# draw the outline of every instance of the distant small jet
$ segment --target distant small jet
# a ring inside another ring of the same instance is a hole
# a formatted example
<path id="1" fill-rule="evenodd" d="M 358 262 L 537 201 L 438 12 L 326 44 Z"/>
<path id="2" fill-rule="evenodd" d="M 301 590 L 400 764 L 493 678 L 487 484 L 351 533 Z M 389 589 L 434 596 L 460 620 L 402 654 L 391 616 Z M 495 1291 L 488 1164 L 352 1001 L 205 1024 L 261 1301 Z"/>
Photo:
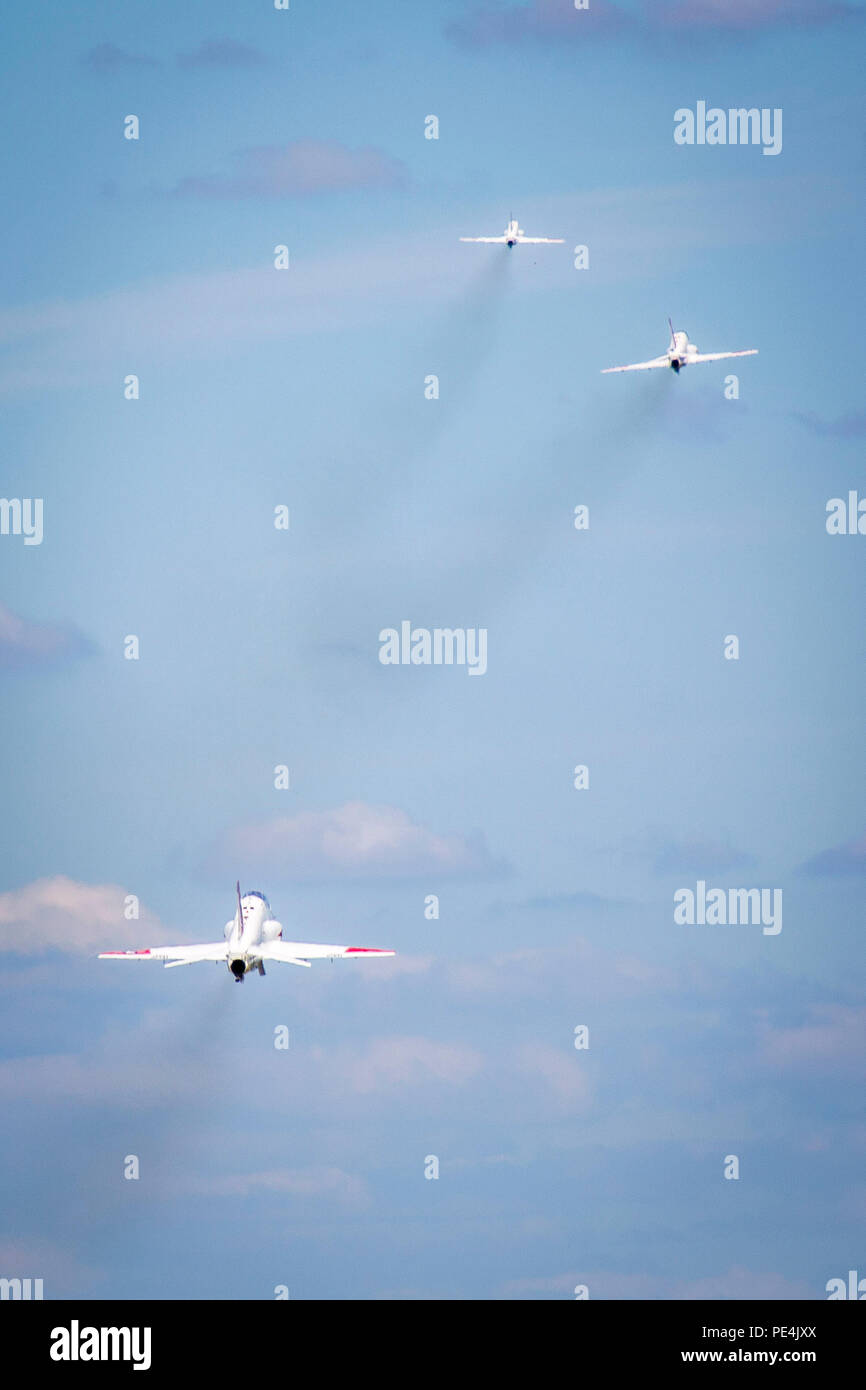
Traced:
<path id="1" fill-rule="evenodd" d="M 652 360 L 641 363 L 602 369 L 602 373 L 630 371 L 669 367 L 677 373 L 686 365 L 757 354 L 759 350 L 753 349 L 707 354 L 699 353 L 697 347 L 689 341 L 687 333 L 674 330 L 672 321 L 668 319 L 671 332 L 670 344 L 665 354 Z"/>
<path id="2" fill-rule="evenodd" d="M 497 237 L 461 237 L 459 241 L 492 244 L 503 244 L 511 248 L 518 244 L 563 244 L 563 239 L 555 239 L 543 237 L 527 237 L 519 226 L 517 219 L 510 219 L 507 225 L 504 234 Z"/>
<path id="3" fill-rule="evenodd" d="M 167 968 L 204 961 L 224 962 L 237 982 L 242 982 L 246 974 L 254 970 L 265 976 L 264 962 L 288 963 L 309 968 L 312 958 L 362 958 L 394 956 L 393 950 L 379 948 L 288 942 L 282 941 L 282 925 L 273 917 L 267 898 L 260 891 L 251 891 L 241 896 L 239 882 L 236 886 L 238 907 L 234 917 L 225 925 L 223 942 L 183 946 L 172 946 L 100 953 L 99 959 L 162 960 Z"/>

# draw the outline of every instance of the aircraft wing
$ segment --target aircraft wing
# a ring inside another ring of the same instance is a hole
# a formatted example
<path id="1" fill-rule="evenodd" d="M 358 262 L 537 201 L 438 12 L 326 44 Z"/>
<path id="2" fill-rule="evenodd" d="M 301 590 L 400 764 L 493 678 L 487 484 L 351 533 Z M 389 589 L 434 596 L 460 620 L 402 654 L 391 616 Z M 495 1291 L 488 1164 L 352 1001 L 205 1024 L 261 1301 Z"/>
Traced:
<path id="1" fill-rule="evenodd" d="M 184 946 L 171 946 L 99 953 L 99 959 L 146 960 L 161 960 L 167 967 L 194 963 L 201 961 L 226 962 L 228 954 L 227 942 L 213 943 Z"/>
<path id="2" fill-rule="evenodd" d="M 564 239 L 558 239 L 542 237 L 521 236 L 517 238 L 518 244 L 564 244 Z"/>
<path id="3" fill-rule="evenodd" d="M 698 362 L 705 362 L 737 357 L 748 355 L 757 355 L 758 350 L 743 350 L 732 352 L 728 352 L 704 354 L 696 354 L 687 358 L 687 363 Z"/>
<path id="4" fill-rule="evenodd" d="M 391 956 L 395 955 L 394 951 L 388 949 L 295 942 L 285 942 L 281 940 L 264 944 L 256 949 L 256 956 L 262 960 L 309 966 L 312 959 L 327 958 L 353 958 L 362 959 Z"/>
<path id="5" fill-rule="evenodd" d="M 638 364 L 634 364 L 623 366 L 618 366 L 606 369 L 602 369 L 602 374 L 613 372 L 619 372 L 641 370 L 645 370 L 670 366 L 670 360 L 668 356 L 664 355 L 652 360 Z"/>
<path id="6" fill-rule="evenodd" d="M 485 243 L 492 244 L 505 244 L 506 240 L 505 236 L 499 236 L 497 237 L 462 237 L 458 239 L 463 242 Z"/>

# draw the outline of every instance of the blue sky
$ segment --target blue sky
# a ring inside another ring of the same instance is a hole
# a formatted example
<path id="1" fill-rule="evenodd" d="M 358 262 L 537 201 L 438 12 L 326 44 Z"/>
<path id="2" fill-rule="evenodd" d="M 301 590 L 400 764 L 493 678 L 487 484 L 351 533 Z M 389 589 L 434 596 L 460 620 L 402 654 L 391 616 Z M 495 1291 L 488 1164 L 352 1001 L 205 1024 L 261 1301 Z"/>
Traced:
<path id="1" fill-rule="evenodd" d="M 602 5 L 472 3 L 255 6 L 157 2 L 19 13 L 5 45 L 4 89 L 16 134 L 3 153 L 8 207 L 0 280 L 0 393 L 5 431 L 3 497 L 44 499 L 43 543 L 0 535 L 0 687 L 4 716 L 0 942 L 4 955 L 0 1095 L 10 1118 L 0 1177 L 19 1197 L 0 1231 L 0 1275 L 44 1278 L 46 1297 L 270 1298 L 284 1284 L 293 1298 L 569 1298 L 584 1283 L 593 1298 L 814 1298 L 861 1259 L 864 1214 L 862 895 L 865 875 L 863 537 L 826 534 L 827 500 L 865 492 L 861 369 L 863 5 L 787 0 Z M 219 937 L 237 879 L 267 892 L 288 938 L 393 946 L 395 961 L 276 970 L 237 989 L 218 966 L 171 972 L 95 963 L 100 949 Z M 488 669 L 382 666 L 378 633 L 401 624 L 488 629 Z M 783 109 L 783 151 L 674 144 L 674 111 L 708 105 Z M 783 930 L 674 924 L 673 894 L 695 884 L 783 890 Z M 705 351 L 758 346 L 760 356 L 683 372 L 601 377 L 600 368 L 664 352 L 669 314 Z M 512 211 L 528 233 L 565 238 L 563 247 L 462 246 L 460 235 L 497 234 Z M 140 1156 L 140 1180 L 123 1180 L 125 1155 Z M 127 114 L 139 115 L 140 140 L 122 138 Z M 126 635 L 139 636 L 140 660 L 124 660 Z M 739 377 L 739 399 L 724 397 L 729 365 Z"/>

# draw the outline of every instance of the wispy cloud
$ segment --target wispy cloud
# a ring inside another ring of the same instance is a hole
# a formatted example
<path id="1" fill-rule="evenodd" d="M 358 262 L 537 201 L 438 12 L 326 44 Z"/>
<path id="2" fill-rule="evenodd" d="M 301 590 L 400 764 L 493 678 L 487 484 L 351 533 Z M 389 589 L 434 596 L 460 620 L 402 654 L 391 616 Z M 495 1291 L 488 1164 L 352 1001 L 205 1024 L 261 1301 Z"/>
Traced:
<path id="1" fill-rule="evenodd" d="M 531 38 L 556 40 L 573 39 L 578 42 L 597 37 L 614 37 L 635 30 L 637 25 L 633 15 L 611 4 L 595 4 L 582 11 L 576 11 L 571 0 L 533 0 L 529 4 L 503 7 L 487 5 L 474 6 L 464 19 L 449 22 L 445 33 L 457 43 L 480 46 L 501 42 L 520 42 Z"/>
<path id="2" fill-rule="evenodd" d="M 202 41 L 195 50 L 185 53 L 179 53 L 177 61 L 182 68 L 215 68 L 246 69 L 264 66 L 267 62 L 265 55 L 259 51 L 241 42 L 226 38 Z"/>
<path id="3" fill-rule="evenodd" d="M 160 65 L 157 61 L 147 56 L 127 51 L 110 42 L 106 42 L 93 47 L 83 55 L 82 64 L 92 72 L 99 75 L 107 75 L 113 72 L 144 68 L 155 68 Z"/>
<path id="4" fill-rule="evenodd" d="M 604 911 L 625 906 L 624 900 L 611 898 L 588 891 L 574 891 L 576 892 L 537 896 L 529 899 L 519 904 L 521 909 L 533 912 L 562 911 L 573 912 Z M 494 910 L 498 911 L 502 909 L 498 904 Z"/>
<path id="5" fill-rule="evenodd" d="M 405 811 L 391 806 L 352 802 L 328 811 L 309 811 L 231 830 L 222 835 L 210 859 L 216 865 L 234 861 L 248 878 L 252 875 L 279 880 L 325 880 L 335 878 L 401 878 L 429 875 L 486 876 L 502 872 L 504 867 L 493 859 L 480 832 L 472 835 L 440 834 L 415 823 Z"/>
<path id="6" fill-rule="evenodd" d="M 724 873 L 731 870 L 751 868 L 758 862 L 755 855 L 734 845 L 726 833 L 719 838 L 701 833 L 680 837 L 668 835 L 655 828 L 630 837 L 622 846 L 622 851 L 627 858 L 650 863 L 655 875 Z"/>
<path id="7" fill-rule="evenodd" d="M 735 869 L 752 867 L 758 862 L 753 854 L 736 848 L 728 841 L 714 841 L 687 838 L 682 840 L 670 840 L 660 845 L 655 855 L 653 866 L 654 872 L 660 875 L 668 875 L 674 873 L 722 873 Z"/>
<path id="8" fill-rule="evenodd" d="M 850 841 L 840 846 L 828 848 L 820 852 L 801 866 L 801 872 L 807 875 L 817 877 L 846 876 L 866 876 L 866 834 L 858 839 Z"/>
<path id="9" fill-rule="evenodd" d="M 320 140 L 299 140 L 283 146 L 260 146 L 241 150 L 234 155 L 234 171 L 225 175 L 186 177 L 173 189 L 175 196 L 224 199 L 275 198 L 306 196 L 358 189 L 396 189 L 408 184 L 408 171 L 404 164 L 371 145 L 353 150 L 337 142 Z"/>
<path id="10" fill-rule="evenodd" d="M 492 999 L 513 1001 L 531 996 L 548 1000 L 558 991 L 578 988 L 590 991 L 595 999 L 607 1002 L 675 990 L 678 984 L 695 988 L 694 975 L 686 981 L 673 970 L 632 954 L 606 952 L 583 937 L 577 937 L 564 946 L 528 946 L 521 949 L 470 959 L 451 960 L 445 967 L 446 977 L 458 992 Z"/>
<path id="11" fill-rule="evenodd" d="M 195 49 L 177 54 L 177 65 L 183 69 L 226 69 L 233 70 L 254 69 L 266 66 L 268 59 L 264 53 L 242 42 L 227 37 L 201 41 Z M 138 69 L 162 67 L 161 62 L 149 56 L 125 49 L 111 42 L 104 42 L 91 47 L 82 57 L 81 63 L 93 73 L 101 76 Z"/>
<path id="12" fill-rule="evenodd" d="M 130 1056 L 106 1056 L 104 1052 L 94 1050 L 80 1056 L 60 1053 L 7 1059 L 0 1062 L 0 1099 L 12 1103 L 25 1101 L 60 1106 L 101 1108 L 107 1106 L 138 1112 L 147 1107 L 189 1104 L 202 1096 L 207 1079 L 205 1066 L 178 1065 L 175 1059 L 167 1068 L 165 1062 Z"/>
<path id="13" fill-rule="evenodd" d="M 540 1085 L 546 1088 L 553 1100 L 569 1115 L 574 1115 L 590 1103 L 590 1085 L 581 1064 L 580 1054 L 574 1049 L 558 1049 L 539 1042 L 527 1042 L 515 1048 L 514 1063 L 517 1073 L 527 1078 L 535 1089 Z"/>
<path id="14" fill-rule="evenodd" d="M 23 955 L 40 954 L 48 950 L 72 952 L 141 946 L 146 936 L 148 944 L 168 944 L 170 938 L 157 916 L 142 908 L 138 920 L 127 920 L 123 912 L 127 893 L 118 886 L 85 884 L 62 876 L 36 880 L 20 889 L 0 893 L 0 950 Z"/>
<path id="15" fill-rule="evenodd" d="M 336 1092 L 343 1091 L 360 1095 L 439 1083 L 449 1086 L 463 1086 L 477 1076 L 483 1068 L 484 1059 L 476 1049 L 461 1043 L 442 1041 L 421 1036 L 402 1036 L 396 1035 L 371 1040 L 365 1047 L 358 1049 L 340 1049 L 337 1053 L 315 1046 L 310 1051 L 311 1060 L 327 1070 L 326 1084 Z"/>
<path id="16" fill-rule="evenodd" d="M 762 1032 L 761 1045 L 764 1061 L 774 1067 L 793 1070 L 800 1076 L 805 1072 L 831 1072 L 836 1075 L 854 1070 L 861 1074 L 866 1066 L 866 1008 L 835 1004 L 813 1005 L 805 1022 L 780 1029 L 765 1023 Z"/>
<path id="17" fill-rule="evenodd" d="M 660 5 L 656 0 L 644 0 L 646 21 L 663 29 L 739 33 L 760 32 L 776 28 L 804 28 L 825 27 L 841 21 L 862 19 L 864 12 L 861 6 L 838 0 L 668 0 Z"/>
<path id="18" fill-rule="evenodd" d="M 232 983 L 221 978 L 215 991 L 200 995 L 205 1007 L 191 1016 L 196 1029 L 192 1046 L 177 1033 L 178 1017 L 174 1007 L 143 1018 L 135 1028 L 126 1021 L 79 1053 L 59 1052 L 0 1059 L 0 1100 L 12 1103 L 25 1097 L 33 1103 L 108 1106 L 122 1110 L 177 1107 L 219 1091 L 237 1060 L 226 1051 L 224 1034 L 217 1028 L 203 1051 L 202 1024 L 205 1017 L 211 1030 L 219 1011 L 230 1007 Z M 385 1107 L 409 1095 L 416 1101 L 427 1092 L 461 1090 L 479 1079 L 486 1062 L 479 1050 L 461 1041 L 398 1033 L 355 1039 L 351 1045 L 313 1045 L 304 1050 L 304 1064 L 281 1081 L 278 1100 L 266 1086 L 253 1099 L 266 1109 L 288 1107 L 293 1116 L 328 1113 L 335 1103 L 365 1111 L 375 1096 Z M 242 1181 L 233 1176 L 218 1179 L 216 1190 L 246 1195 L 255 1190 L 301 1190 L 305 1182 L 310 1191 L 315 1182 L 308 1172 L 277 1176 L 271 1170 Z M 253 1051 L 245 1057 L 245 1066 L 256 1067 L 262 1055 Z M 334 1179 L 323 1179 L 318 1186 L 334 1188 Z M 138 971 L 138 966 L 117 965 L 118 970 Z M 166 1065 L 166 1052 L 171 1051 L 171 1066 Z"/>
<path id="19" fill-rule="evenodd" d="M 814 414 L 796 411 L 792 413 L 793 418 L 811 432 L 821 437 L 848 439 L 856 439 L 866 437 L 866 412 L 852 412 L 835 419 L 824 419 Z"/>
<path id="20" fill-rule="evenodd" d="M 288 273 L 276 273 L 268 256 L 259 265 L 165 275 L 79 299 L 58 298 L 0 309 L 0 345 L 15 349 L 0 355 L 0 394 L 75 388 L 103 380 L 113 363 L 131 353 L 143 364 L 218 358 L 254 343 L 282 341 L 311 332 L 324 332 L 414 315 L 420 307 L 477 294 L 478 260 L 454 255 L 453 238 L 484 214 L 476 208 L 453 225 L 429 230 L 415 244 L 402 237 L 356 244 L 349 249 L 294 257 Z M 775 179 L 770 187 L 728 177 L 694 186 L 683 184 L 600 190 L 556 200 L 550 215 L 558 225 L 586 223 L 588 240 L 607 245 L 608 261 L 595 271 L 600 285 L 640 280 L 646 274 L 668 273 L 688 248 L 771 244 L 811 232 L 847 192 L 840 182 L 792 177 Z M 514 293 L 539 294 L 563 287 L 563 268 L 556 258 L 545 258 L 530 277 L 515 282 Z M 670 242 L 671 205 L 682 231 L 675 246 Z"/>
<path id="21" fill-rule="evenodd" d="M 5 1238 L 0 1241 L 0 1277 L 15 1278 L 41 1278 L 44 1284 L 43 1295 L 46 1300 L 67 1296 L 80 1296 L 81 1287 L 96 1277 L 97 1271 L 81 1263 L 68 1249 L 39 1237 Z"/>
<path id="22" fill-rule="evenodd" d="M 62 625 L 34 622 L 20 617 L 0 602 L 0 671 L 31 671 L 54 667 L 93 654 L 96 646 L 72 624 Z"/>
<path id="23" fill-rule="evenodd" d="M 594 0 L 588 9 L 576 10 L 572 0 L 531 0 L 528 4 L 504 6 L 474 5 L 465 17 L 447 24 L 445 33 L 457 43 L 476 46 L 523 41 L 533 39 L 582 44 L 596 39 L 680 34 L 686 36 L 745 36 L 783 28 L 816 28 L 863 18 L 863 7 L 840 0 L 643 0 L 638 8 L 630 9 L 602 0 Z"/>

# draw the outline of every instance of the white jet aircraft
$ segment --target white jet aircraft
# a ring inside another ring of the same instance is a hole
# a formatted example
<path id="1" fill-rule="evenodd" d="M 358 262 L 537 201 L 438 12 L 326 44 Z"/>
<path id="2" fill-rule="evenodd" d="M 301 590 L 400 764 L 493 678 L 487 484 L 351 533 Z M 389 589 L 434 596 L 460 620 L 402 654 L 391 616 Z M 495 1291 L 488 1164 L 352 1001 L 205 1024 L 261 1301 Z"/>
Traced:
<path id="1" fill-rule="evenodd" d="M 603 369 L 602 373 L 630 371 L 669 367 L 677 373 L 686 365 L 757 354 L 757 349 L 705 354 L 699 352 L 696 346 L 689 341 L 687 333 L 674 330 L 672 321 L 668 319 L 671 332 L 670 343 L 666 354 L 646 362 Z"/>
<path id="2" fill-rule="evenodd" d="M 497 237 L 460 237 L 461 242 L 468 242 L 494 244 L 503 244 L 511 248 L 516 244 L 563 244 L 563 239 L 554 239 L 543 237 L 529 237 L 524 234 L 517 221 L 512 218 L 507 224 L 504 234 Z"/>
<path id="3" fill-rule="evenodd" d="M 363 958 L 393 956 L 395 952 L 388 949 L 282 941 L 282 925 L 274 918 L 266 897 L 261 892 L 251 891 L 241 896 L 239 882 L 237 886 L 238 910 L 225 927 L 223 942 L 182 946 L 170 946 L 100 953 L 99 959 L 148 960 L 164 961 L 166 968 L 204 961 L 224 962 L 237 982 L 242 982 L 246 974 L 254 970 L 265 975 L 264 962 L 285 963 L 308 967 L 313 958 Z"/>

